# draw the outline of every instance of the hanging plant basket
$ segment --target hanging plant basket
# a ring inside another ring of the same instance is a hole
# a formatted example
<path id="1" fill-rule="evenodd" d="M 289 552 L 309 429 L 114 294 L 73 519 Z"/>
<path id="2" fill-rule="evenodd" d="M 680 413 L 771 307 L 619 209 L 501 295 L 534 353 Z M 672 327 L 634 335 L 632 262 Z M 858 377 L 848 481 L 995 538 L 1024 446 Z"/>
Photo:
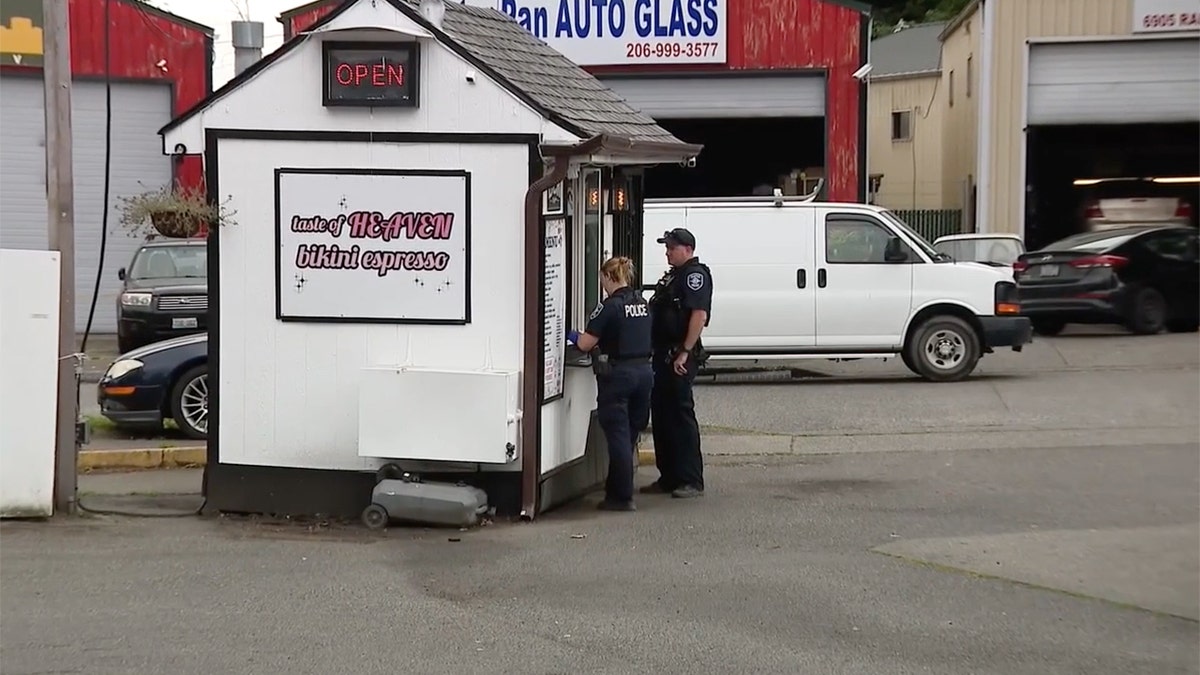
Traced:
<path id="1" fill-rule="evenodd" d="M 162 236 L 176 238 L 193 237 L 203 233 L 206 226 L 231 224 L 233 212 L 226 210 L 222 204 L 210 204 L 204 191 L 196 188 L 189 188 L 164 186 L 138 195 L 119 197 L 122 222 L 133 236 L 152 236 L 156 233 Z"/>
<path id="2" fill-rule="evenodd" d="M 184 238 L 196 236 L 201 230 L 200 222 L 184 213 L 169 211 L 150 212 L 150 220 L 155 230 L 160 234 L 166 237 Z"/>

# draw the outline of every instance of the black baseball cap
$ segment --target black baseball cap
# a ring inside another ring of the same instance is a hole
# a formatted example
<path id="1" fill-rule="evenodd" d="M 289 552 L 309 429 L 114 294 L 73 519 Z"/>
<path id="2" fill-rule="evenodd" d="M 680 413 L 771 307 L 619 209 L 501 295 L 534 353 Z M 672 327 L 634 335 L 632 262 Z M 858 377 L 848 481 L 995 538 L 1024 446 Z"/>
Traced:
<path id="1" fill-rule="evenodd" d="M 676 228 L 663 233 L 665 234 L 656 241 L 661 244 L 678 245 L 688 246 L 695 249 L 696 243 L 694 235 L 688 230 L 684 228 Z"/>

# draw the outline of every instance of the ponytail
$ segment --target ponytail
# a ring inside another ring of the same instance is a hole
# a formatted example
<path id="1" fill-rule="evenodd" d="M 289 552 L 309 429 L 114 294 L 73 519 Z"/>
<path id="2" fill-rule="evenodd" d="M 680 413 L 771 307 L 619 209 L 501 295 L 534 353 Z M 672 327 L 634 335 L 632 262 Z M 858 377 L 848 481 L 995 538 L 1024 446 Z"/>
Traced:
<path id="1" fill-rule="evenodd" d="M 610 279 L 622 285 L 632 285 L 635 271 L 634 264 L 630 258 L 621 256 L 623 257 L 613 257 L 604 262 L 601 268 L 601 273 Z"/>

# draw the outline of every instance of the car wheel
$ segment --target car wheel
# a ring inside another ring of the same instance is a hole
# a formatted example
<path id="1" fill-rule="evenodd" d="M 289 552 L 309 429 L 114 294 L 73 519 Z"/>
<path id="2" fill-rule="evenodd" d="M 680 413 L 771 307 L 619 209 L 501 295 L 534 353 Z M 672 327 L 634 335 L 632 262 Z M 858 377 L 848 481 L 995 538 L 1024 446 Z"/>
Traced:
<path id="1" fill-rule="evenodd" d="M 1174 319 L 1166 322 L 1166 327 L 1169 332 L 1178 333 L 1197 332 L 1200 327 L 1200 320 L 1194 319 Z"/>
<path id="2" fill-rule="evenodd" d="M 207 365 L 195 366 L 183 374 L 177 381 L 172 390 L 172 410 L 173 418 L 181 430 L 190 438 L 207 439 L 208 414 L 208 398 Z"/>
<path id="3" fill-rule="evenodd" d="M 1147 287 L 1142 287 L 1134 294 L 1129 316 L 1127 322 L 1127 328 L 1136 334 L 1145 335 L 1157 334 L 1163 330 L 1166 321 L 1167 309 L 1165 299 L 1157 290 Z"/>
<path id="4" fill-rule="evenodd" d="M 974 370 L 981 355 L 979 339 L 974 329 L 962 319 L 951 316 L 939 316 L 926 320 L 912 335 L 905 349 L 916 373 L 927 380 L 938 382 L 956 381 L 965 378 Z"/>
<path id="5" fill-rule="evenodd" d="M 1047 319 L 1035 319 L 1031 321 L 1033 329 L 1037 334 L 1044 336 L 1055 336 L 1059 334 L 1064 330 L 1066 323 L 1062 321 Z"/>

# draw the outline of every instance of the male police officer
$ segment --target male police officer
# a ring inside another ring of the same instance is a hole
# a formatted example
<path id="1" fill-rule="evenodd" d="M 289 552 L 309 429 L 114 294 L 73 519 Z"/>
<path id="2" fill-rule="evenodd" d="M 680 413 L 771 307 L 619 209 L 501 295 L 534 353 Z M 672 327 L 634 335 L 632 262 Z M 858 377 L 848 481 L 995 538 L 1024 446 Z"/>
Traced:
<path id="1" fill-rule="evenodd" d="M 695 414 L 692 386 L 699 367 L 706 358 L 700 339 L 702 329 L 708 325 L 712 295 L 712 278 L 709 268 L 694 256 L 695 238 L 691 232 L 681 227 L 666 232 L 657 241 L 666 246 L 666 256 L 671 267 L 656 286 L 651 301 L 654 384 L 652 394 L 652 424 L 657 468 L 661 474 L 656 482 L 641 489 L 645 493 L 663 492 L 678 498 L 690 498 L 702 495 L 704 490 L 703 467 L 698 424 Z"/>

